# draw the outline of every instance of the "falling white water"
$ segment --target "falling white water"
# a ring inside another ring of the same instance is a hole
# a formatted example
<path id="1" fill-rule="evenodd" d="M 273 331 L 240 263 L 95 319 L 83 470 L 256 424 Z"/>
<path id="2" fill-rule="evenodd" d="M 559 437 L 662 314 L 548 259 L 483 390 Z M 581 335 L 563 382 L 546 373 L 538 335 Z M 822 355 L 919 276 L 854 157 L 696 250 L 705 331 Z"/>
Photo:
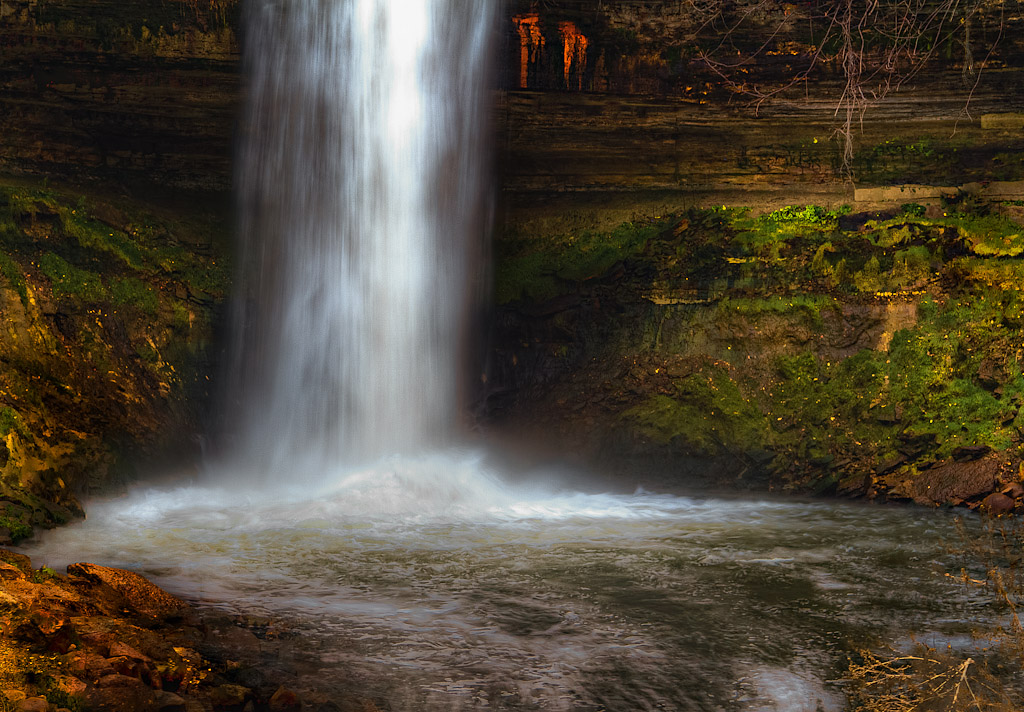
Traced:
<path id="1" fill-rule="evenodd" d="M 496 4 L 489 0 L 252 0 L 248 10 L 246 64 L 249 80 L 238 173 L 239 223 L 242 245 L 227 416 L 232 422 L 231 460 L 254 464 L 262 473 L 311 471 L 444 444 L 456 421 L 460 341 L 468 290 L 467 270 L 483 232 L 486 180 L 482 140 L 486 125 L 487 52 Z"/>

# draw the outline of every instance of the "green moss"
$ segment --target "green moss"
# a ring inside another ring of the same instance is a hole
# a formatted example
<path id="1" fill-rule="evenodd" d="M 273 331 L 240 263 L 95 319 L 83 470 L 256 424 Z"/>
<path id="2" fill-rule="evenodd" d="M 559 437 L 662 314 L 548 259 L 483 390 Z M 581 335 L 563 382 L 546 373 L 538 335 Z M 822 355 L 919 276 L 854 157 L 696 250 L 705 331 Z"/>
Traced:
<path id="1" fill-rule="evenodd" d="M 6 515 L 0 515 L 0 528 L 4 528 L 9 531 L 12 542 L 16 544 L 23 540 L 31 537 L 33 533 L 33 529 L 31 525 L 19 519 L 16 519 Z"/>
<path id="2" fill-rule="evenodd" d="M 138 270 L 144 268 L 144 258 L 139 246 L 127 235 L 97 220 L 81 215 L 82 209 L 61 208 L 59 212 L 63 229 L 66 235 L 74 238 L 81 247 L 110 254 L 125 265 L 134 270 Z"/>
<path id="3" fill-rule="evenodd" d="M 663 219 L 646 223 L 625 223 L 609 233 L 585 232 L 556 239 L 539 240 L 507 239 L 499 243 L 498 268 L 495 277 L 495 297 L 499 305 L 522 299 L 540 302 L 575 290 L 580 283 L 602 276 L 614 265 L 639 254 L 647 244 L 665 226 Z"/>
<path id="4" fill-rule="evenodd" d="M 772 444 L 775 449 L 790 453 L 793 458 L 807 460 L 821 457 L 827 454 L 843 454 L 854 452 L 864 457 L 892 449 L 894 433 L 879 424 L 872 412 L 873 408 L 888 407 L 882 398 L 885 371 L 878 355 L 871 350 L 864 350 L 850 358 L 837 361 L 825 361 L 808 352 L 777 359 L 777 381 L 762 392 L 761 398 L 773 428 Z"/>
<path id="5" fill-rule="evenodd" d="M 23 305 L 28 306 L 28 295 L 27 286 L 24 275 L 20 268 L 8 254 L 0 251 L 0 272 L 10 285 L 17 293 Z"/>
<path id="6" fill-rule="evenodd" d="M 75 267 L 58 255 L 48 251 L 40 259 L 39 265 L 42 272 L 51 282 L 56 297 L 68 296 L 88 302 L 99 302 L 105 300 L 108 294 L 99 275 L 93 272 Z"/>
<path id="7" fill-rule="evenodd" d="M 29 431 L 19 413 L 14 409 L 8 406 L 0 407 L 0 438 L 10 433 L 14 432 L 24 437 L 29 437 Z"/>
<path id="8" fill-rule="evenodd" d="M 192 320 L 190 316 L 190 312 L 187 306 L 183 303 L 179 301 L 173 301 L 171 305 L 172 315 L 172 327 L 178 331 L 188 331 L 191 327 Z"/>
<path id="9" fill-rule="evenodd" d="M 136 308 L 148 315 L 156 316 L 159 306 L 159 298 L 157 292 L 149 285 L 133 277 L 117 279 L 112 282 L 110 288 L 110 295 L 113 302 L 118 305 Z"/>
<path id="10" fill-rule="evenodd" d="M 873 255 L 867 262 L 862 270 L 860 270 L 853 275 L 853 283 L 856 289 L 861 292 L 874 293 L 874 292 L 883 291 L 884 286 L 878 257 Z"/>
<path id="11" fill-rule="evenodd" d="M 763 446 L 767 437 L 767 424 L 761 411 L 743 395 L 739 387 L 724 369 L 711 368 L 678 380 L 673 383 L 675 395 L 654 395 L 642 404 L 625 412 L 624 417 L 640 433 L 657 443 L 682 445 L 695 454 L 714 456 L 729 453 L 737 453 Z"/>
<path id="12" fill-rule="evenodd" d="M 738 314 L 748 316 L 755 316 L 767 314 L 792 315 L 796 320 L 807 315 L 815 326 L 821 324 L 823 310 L 835 309 L 836 301 L 833 297 L 823 295 L 791 294 L 793 295 L 766 297 L 725 297 L 718 302 L 717 310 L 723 314 Z"/>

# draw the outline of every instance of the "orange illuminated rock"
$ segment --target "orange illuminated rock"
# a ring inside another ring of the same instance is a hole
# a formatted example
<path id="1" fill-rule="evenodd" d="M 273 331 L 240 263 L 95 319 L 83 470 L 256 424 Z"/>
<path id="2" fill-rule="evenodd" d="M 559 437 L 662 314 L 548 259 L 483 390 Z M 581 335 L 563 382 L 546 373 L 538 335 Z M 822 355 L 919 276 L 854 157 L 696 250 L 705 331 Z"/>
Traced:
<path id="1" fill-rule="evenodd" d="M 538 15 L 534 13 L 513 16 L 512 20 L 516 27 L 520 40 L 520 71 L 519 88 L 524 89 L 528 88 L 530 67 L 539 63 L 541 59 L 541 54 L 545 44 L 545 39 L 540 28 Z"/>
<path id="2" fill-rule="evenodd" d="M 558 24 L 563 43 L 563 66 L 565 85 L 567 89 L 582 90 L 587 61 L 587 50 L 589 42 L 586 36 L 581 33 L 573 22 L 566 21 Z"/>
<path id="3" fill-rule="evenodd" d="M 188 609 L 187 605 L 179 599 L 164 591 L 137 574 L 129 571 L 86 563 L 68 565 L 68 575 L 73 578 L 81 579 L 91 584 L 107 588 L 121 597 L 127 607 L 144 616 L 159 619 L 184 616 Z"/>

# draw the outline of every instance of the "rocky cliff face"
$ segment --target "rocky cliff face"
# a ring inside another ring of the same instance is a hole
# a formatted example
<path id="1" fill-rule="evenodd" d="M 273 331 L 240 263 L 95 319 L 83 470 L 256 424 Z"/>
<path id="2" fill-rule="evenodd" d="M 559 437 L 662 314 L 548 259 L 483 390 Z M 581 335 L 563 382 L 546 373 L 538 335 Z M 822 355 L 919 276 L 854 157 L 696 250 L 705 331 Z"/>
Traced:
<path id="1" fill-rule="evenodd" d="M 10 173 L 31 173 L 66 178 L 100 178 L 117 185 L 130 186 L 142 181 L 163 186 L 223 190 L 230 185 L 231 136 L 238 93 L 238 3 L 234 0 L 140 0 L 129 3 L 73 0 L 1 0 L 0 15 L 0 169 Z"/>
<path id="2" fill-rule="evenodd" d="M 944 25 L 929 17 L 858 8 L 868 29 L 856 28 L 857 48 L 844 47 L 839 3 L 687 3 L 622 0 L 618 2 L 513 3 L 506 33 L 502 99 L 504 188 L 516 199 L 525 192 L 673 190 L 711 202 L 748 202 L 759 193 L 820 195 L 842 202 L 853 186 L 921 182 L 954 185 L 973 180 L 1024 178 L 1019 129 L 1024 120 L 1024 24 L 1020 12 L 984 2 L 965 15 L 953 8 Z M 1014 115 L 1007 123 L 985 114 Z M 913 30 L 897 29 L 900 21 Z"/>

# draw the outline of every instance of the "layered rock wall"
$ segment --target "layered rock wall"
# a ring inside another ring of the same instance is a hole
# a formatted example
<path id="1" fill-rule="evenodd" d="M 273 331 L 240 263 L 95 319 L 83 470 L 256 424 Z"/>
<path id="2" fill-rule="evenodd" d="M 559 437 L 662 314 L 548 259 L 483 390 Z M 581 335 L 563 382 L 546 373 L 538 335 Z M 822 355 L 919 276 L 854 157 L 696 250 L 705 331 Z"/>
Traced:
<path id="1" fill-rule="evenodd" d="M 238 88 L 238 3 L 234 0 L 135 0 L 129 3 L 79 0 L 1 0 L 0 9 L 0 170 L 10 173 L 33 173 L 65 178 L 100 178 L 126 186 L 140 180 L 166 186 L 224 190 L 230 185 L 230 155 Z"/>

